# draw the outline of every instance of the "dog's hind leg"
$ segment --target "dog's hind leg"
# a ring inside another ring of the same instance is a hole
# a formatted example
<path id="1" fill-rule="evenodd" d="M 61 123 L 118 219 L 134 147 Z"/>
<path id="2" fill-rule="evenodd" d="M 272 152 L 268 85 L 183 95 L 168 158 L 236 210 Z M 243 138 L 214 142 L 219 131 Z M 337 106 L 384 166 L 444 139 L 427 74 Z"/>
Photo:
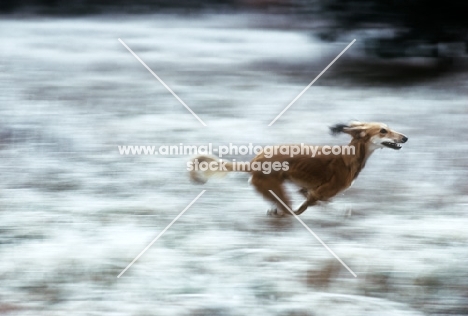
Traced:
<path id="1" fill-rule="evenodd" d="M 251 184 L 255 186 L 256 190 L 263 195 L 266 199 L 275 203 L 277 207 L 275 210 L 270 210 L 267 214 L 271 216 L 277 216 L 290 215 L 290 211 L 285 208 L 277 199 L 276 197 L 271 194 L 270 190 L 274 192 L 278 198 L 286 204 L 290 209 L 291 207 L 290 201 L 285 192 L 283 185 L 283 179 L 269 175 L 266 177 L 261 173 L 254 173 L 252 177 Z"/>

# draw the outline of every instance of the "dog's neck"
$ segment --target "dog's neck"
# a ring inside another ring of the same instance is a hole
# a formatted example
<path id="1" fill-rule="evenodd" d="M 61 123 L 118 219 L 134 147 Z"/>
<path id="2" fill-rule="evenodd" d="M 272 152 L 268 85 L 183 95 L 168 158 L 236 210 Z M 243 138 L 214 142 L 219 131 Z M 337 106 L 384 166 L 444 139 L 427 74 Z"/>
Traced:
<path id="1" fill-rule="evenodd" d="M 343 156 L 346 165 L 350 168 L 350 172 L 354 173 L 353 178 L 356 178 L 359 174 L 361 170 L 365 167 L 367 160 L 376 148 L 369 146 L 369 142 L 365 139 L 361 138 L 353 138 L 347 146 L 353 146 L 355 149 L 354 155 L 347 155 Z"/>

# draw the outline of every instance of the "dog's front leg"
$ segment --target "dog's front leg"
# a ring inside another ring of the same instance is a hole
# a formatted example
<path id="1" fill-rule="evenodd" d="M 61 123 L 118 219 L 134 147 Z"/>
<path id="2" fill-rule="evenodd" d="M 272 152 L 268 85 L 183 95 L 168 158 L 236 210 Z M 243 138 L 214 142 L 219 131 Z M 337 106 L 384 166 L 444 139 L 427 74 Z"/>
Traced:
<path id="1" fill-rule="evenodd" d="M 299 215 L 303 213 L 309 206 L 312 206 L 316 204 L 318 200 L 314 192 L 312 191 L 308 191 L 307 195 L 307 199 L 303 203 L 294 213 L 297 215 Z"/>
<path id="2" fill-rule="evenodd" d="M 308 196 L 308 192 L 307 188 L 304 187 L 302 188 L 297 192 L 299 193 L 305 197 L 306 199 Z"/>

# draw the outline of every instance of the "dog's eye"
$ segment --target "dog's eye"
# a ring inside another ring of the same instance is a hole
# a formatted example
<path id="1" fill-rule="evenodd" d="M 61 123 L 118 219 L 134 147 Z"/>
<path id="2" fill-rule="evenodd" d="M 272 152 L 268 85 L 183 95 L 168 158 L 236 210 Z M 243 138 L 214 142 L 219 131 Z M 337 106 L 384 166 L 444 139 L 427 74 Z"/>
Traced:
<path id="1" fill-rule="evenodd" d="M 381 128 L 380 133 L 385 134 L 387 133 L 387 130 L 386 129 L 382 129 Z"/>

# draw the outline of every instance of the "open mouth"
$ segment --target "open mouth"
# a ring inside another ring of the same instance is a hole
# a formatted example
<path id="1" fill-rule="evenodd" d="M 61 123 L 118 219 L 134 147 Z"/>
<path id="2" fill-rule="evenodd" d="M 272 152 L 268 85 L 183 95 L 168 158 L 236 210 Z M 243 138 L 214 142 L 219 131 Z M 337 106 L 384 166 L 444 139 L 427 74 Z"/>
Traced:
<path id="1" fill-rule="evenodd" d="M 382 142 L 382 146 L 383 145 L 389 148 L 397 150 L 401 149 L 401 145 L 397 143 L 389 142 Z"/>

